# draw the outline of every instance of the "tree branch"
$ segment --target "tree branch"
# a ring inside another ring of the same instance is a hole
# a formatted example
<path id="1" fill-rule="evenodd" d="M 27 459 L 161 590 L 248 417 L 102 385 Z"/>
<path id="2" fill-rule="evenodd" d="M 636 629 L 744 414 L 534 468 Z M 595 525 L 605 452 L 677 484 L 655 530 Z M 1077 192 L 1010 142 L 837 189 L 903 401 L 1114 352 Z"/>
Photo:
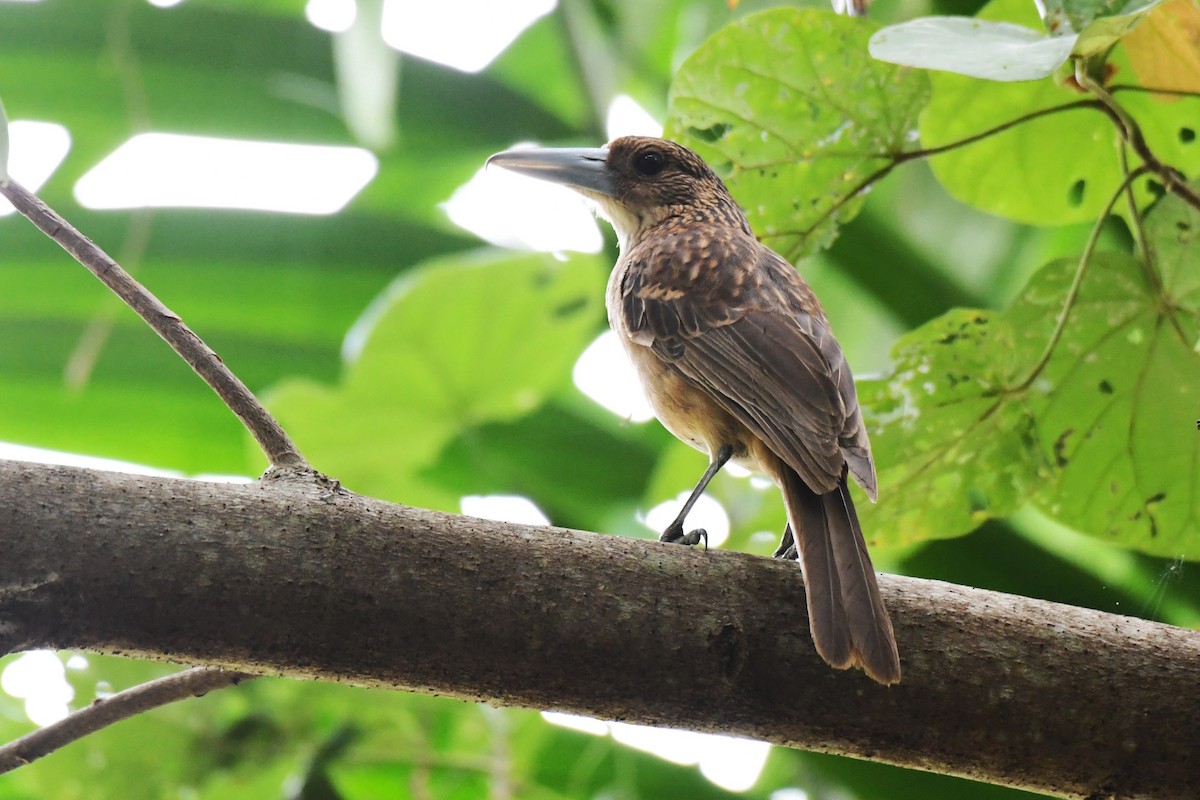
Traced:
<path id="1" fill-rule="evenodd" d="M 498 523 L 381 503 L 325 485 L 280 481 L 224 486 L 0 461 L 0 648 L 71 647 L 298 677 L 342 681 L 753 737 L 781 744 L 878 760 L 1077 798 L 1191 798 L 1200 780 L 1194 726 L 1200 715 L 1200 633 L 1150 622 L 938 582 L 884 575 L 880 586 L 894 618 L 905 670 L 903 683 L 884 689 L 857 672 L 833 672 L 814 654 L 806 627 L 802 578 L 794 563 L 729 552 L 695 550 L 610 536 Z"/>
<path id="2" fill-rule="evenodd" d="M 108 697 L 98 699 L 90 705 L 71 714 L 61 721 L 48 725 L 0 747 L 0 774 L 10 771 L 51 753 L 60 748 L 112 724 L 166 704 L 191 697 L 198 697 L 214 690 L 234 685 L 254 677 L 247 674 L 202 667 L 198 667 L 142 684 Z"/>
<path id="3" fill-rule="evenodd" d="M 17 210 L 89 270 L 125 302 L 172 347 L 219 396 L 256 439 L 272 467 L 311 469 L 283 429 L 247 388 L 224 364 L 221 360 L 182 320 L 132 277 L 102 250 L 16 181 L 0 182 L 0 193 L 14 205 Z"/>

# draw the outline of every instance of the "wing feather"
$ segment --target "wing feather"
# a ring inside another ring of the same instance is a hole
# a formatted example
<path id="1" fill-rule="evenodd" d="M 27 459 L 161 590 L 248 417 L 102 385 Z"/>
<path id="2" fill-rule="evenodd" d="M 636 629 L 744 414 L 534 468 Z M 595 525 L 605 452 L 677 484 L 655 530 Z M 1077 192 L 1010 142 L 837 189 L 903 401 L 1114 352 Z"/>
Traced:
<path id="1" fill-rule="evenodd" d="M 873 498 L 875 489 L 874 469 L 850 370 L 817 301 L 788 262 L 750 238 L 741 236 L 709 243 L 703 255 L 710 264 L 725 258 L 744 265 L 742 281 L 737 280 L 739 270 L 723 269 L 693 270 L 686 259 L 700 256 L 664 243 L 627 269 L 621 289 L 622 312 L 630 335 L 711 397 L 758 436 L 818 494 L 837 490 L 845 465 Z M 690 285 L 679 285 L 689 274 L 695 278 Z"/>

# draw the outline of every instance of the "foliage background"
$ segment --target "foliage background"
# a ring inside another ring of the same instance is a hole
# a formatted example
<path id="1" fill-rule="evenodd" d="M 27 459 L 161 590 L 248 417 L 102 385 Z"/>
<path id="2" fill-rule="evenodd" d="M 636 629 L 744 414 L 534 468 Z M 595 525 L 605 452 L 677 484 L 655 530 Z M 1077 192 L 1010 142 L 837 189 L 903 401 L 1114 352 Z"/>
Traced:
<path id="1" fill-rule="evenodd" d="M 55 121 L 72 131 L 70 155 L 40 194 L 123 263 L 208 341 L 252 388 L 267 397 L 310 460 L 355 490 L 388 499 L 457 511 L 463 494 L 510 493 L 529 497 L 558 525 L 649 537 L 637 514 L 691 486 L 704 461 L 653 424 L 628 424 L 593 404 L 571 384 L 571 364 L 605 325 L 600 292 L 615 251 L 569 259 L 496 251 L 450 223 L 439 205 L 492 154 L 520 140 L 590 145 L 605 140 L 604 113 L 613 95 L 626 92 L 662 119 L 686 142 L 720 149 L 696 104 L 729 89 L 703 70 L 724 44 L 685 60 L 710 34 L 769 5 L 757 2 L 564 0 L 478 75 L 395 55 L 399 86 L 370 109 L 397 137 L 379 152 L 381 173 L 343 212 L 325 217 L 201 210 L 88 211 L 72 198 L 73 182 L 132 133 L 149 130 L 319 143 L 356 143 L 340 108 L 372 87 L 345 82 L 350 67 L 330 35 L 309 25 L 298 0 L 194 0 L 165 11 L 134 0 L 48 0 L 32 5 L 0 3 L 0 91 L 11 118 Z M 598 737 L 554 727 L 532 712 L 489 709 L 442 699 L 267 679 L 132 720 L 0 780 L 0 797 L 724 797 L 701 773 Z M 1091 117 L 1061 115 L 1021 134 L 1022 170 L 980 177 L 982 165 L 1006 159 L 1000 138 L 933 163 L 953 200 L 924 161 L 901 166 L 818 240 L 829 248 L 782 235 L 771 244 L 796 256 L 815 253 L 801 267 L 821 297 L 873 408 L 884 410 L 909 346 L 920 350 L 957 321 L 951 308 L 981 308 L 1028 338 L 1054 313 L 1053 290 L 1011 305 L 1040 266 L 1080 253 L 1104 196 L 1092 191 L 1050 213 L 1016 192 L 1033 176 L 1054 172 L 1086 143 L 1070 185 L 1112 169 L 1115 151 Z M 32 226 L 11 215 L 0 226 L 0 440 L 199 473 L 256 475 L 263 465 L 234 418 L 158 339 Z M 1023 482 L 1009 481 L 1005 501 L 953 527 L 941 516 L 879 518 L 873 551 L 879 568 L 1195 626 L 1200 622 L 1200 578 L 1183 557 L 1198 553 L 1189 520 L 1165 550 L 1138 533 L 1096 538 L 1065 528 L 1025 501 L 1061 478 L 1034 463 Z M 793 787 L 813 798 L 1018 797 L 1020 793 L 881 766 L 776 748 L 749 796 L 787 800 Z M 1069 101 L 1051 81 L 993 87 L 952 75 L 913 86 L 926 145 L 967 135 L 1037 107 L 1031 92 Z M 713 487 L 734 522 L 728 546 L 767 554 L 784 519 L 776 495 L 724 474 Z M 78 704 L 170 671 L 168 667 L 88 655 L 86 668 L 68 670 Z M 902 499 L 931 491 L 904 458 L 924 441 L 876 440 L 884 476 Z M 880 0 L 871 15 L 879 21 L 980 10 L 973 0 Z M 1187 102 L 1144 112 L 1162 123 L 1173 156 L 1195 176 L 1200 146 L 1174 136 L 1176 115 L 1196 115 Z M 345 364 L 342 340 L 374 302 L 377 322 L 361 356 Z M 0 692 L 0 739 L 30 729 L 20 701 Z M 1104 229 L 1103 247 L 1129 250 L 1130 229 L 1116 221 Z M 734 187 L 745 204 L 772 202 L 771 183 Z M 984 13 L 1019 19 L 1030 10 L 999 0 Z M 771 68 L 774 54 L 730 46 L 738 56 Z M 999 367 L 984 358 L 963 368 L 977 375 Z M 970 468 L 948 462 L 933 477 L 957 476 Z M 1083 413 L 1089 401 L 1077 397 L 1063 413 Z M 990 454 L 1007 467 L 1012 451 Z"/>

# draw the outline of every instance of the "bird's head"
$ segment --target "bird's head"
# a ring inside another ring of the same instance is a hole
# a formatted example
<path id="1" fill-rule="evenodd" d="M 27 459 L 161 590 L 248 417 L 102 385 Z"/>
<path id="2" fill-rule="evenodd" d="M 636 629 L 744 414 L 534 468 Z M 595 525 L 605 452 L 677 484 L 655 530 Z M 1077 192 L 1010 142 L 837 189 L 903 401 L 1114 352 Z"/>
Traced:
<path id="1" fill-rule="evenodd" d="M 682 224 L 709 222 L 733 224 L 749 232 L 744 216 L 719 178 L 699 156 L 684 146 L 660 138 L 629 136 L 616 139 L 602 148 L 522 149 L 508 151 L 492 156 L 487 164 L 570 187 L 592 201 L 600 214 L 612 223 L 623 251 L 636 245 L 648 232 L 667 222 Z"/>

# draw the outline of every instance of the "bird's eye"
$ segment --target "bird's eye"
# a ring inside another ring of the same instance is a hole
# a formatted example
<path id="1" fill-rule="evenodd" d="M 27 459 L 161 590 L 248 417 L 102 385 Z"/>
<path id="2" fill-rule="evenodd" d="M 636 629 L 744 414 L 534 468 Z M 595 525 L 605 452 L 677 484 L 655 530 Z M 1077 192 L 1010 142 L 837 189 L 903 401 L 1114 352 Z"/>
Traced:
<path id="1" fill-rule="evenodd" d="M 636 171 L 644 176 L 651 177 L 660 173 L 666 165 L 666 159 L 661 153 L 651 150 L 638 154 L 633 160 L 633 166 Z"/>

